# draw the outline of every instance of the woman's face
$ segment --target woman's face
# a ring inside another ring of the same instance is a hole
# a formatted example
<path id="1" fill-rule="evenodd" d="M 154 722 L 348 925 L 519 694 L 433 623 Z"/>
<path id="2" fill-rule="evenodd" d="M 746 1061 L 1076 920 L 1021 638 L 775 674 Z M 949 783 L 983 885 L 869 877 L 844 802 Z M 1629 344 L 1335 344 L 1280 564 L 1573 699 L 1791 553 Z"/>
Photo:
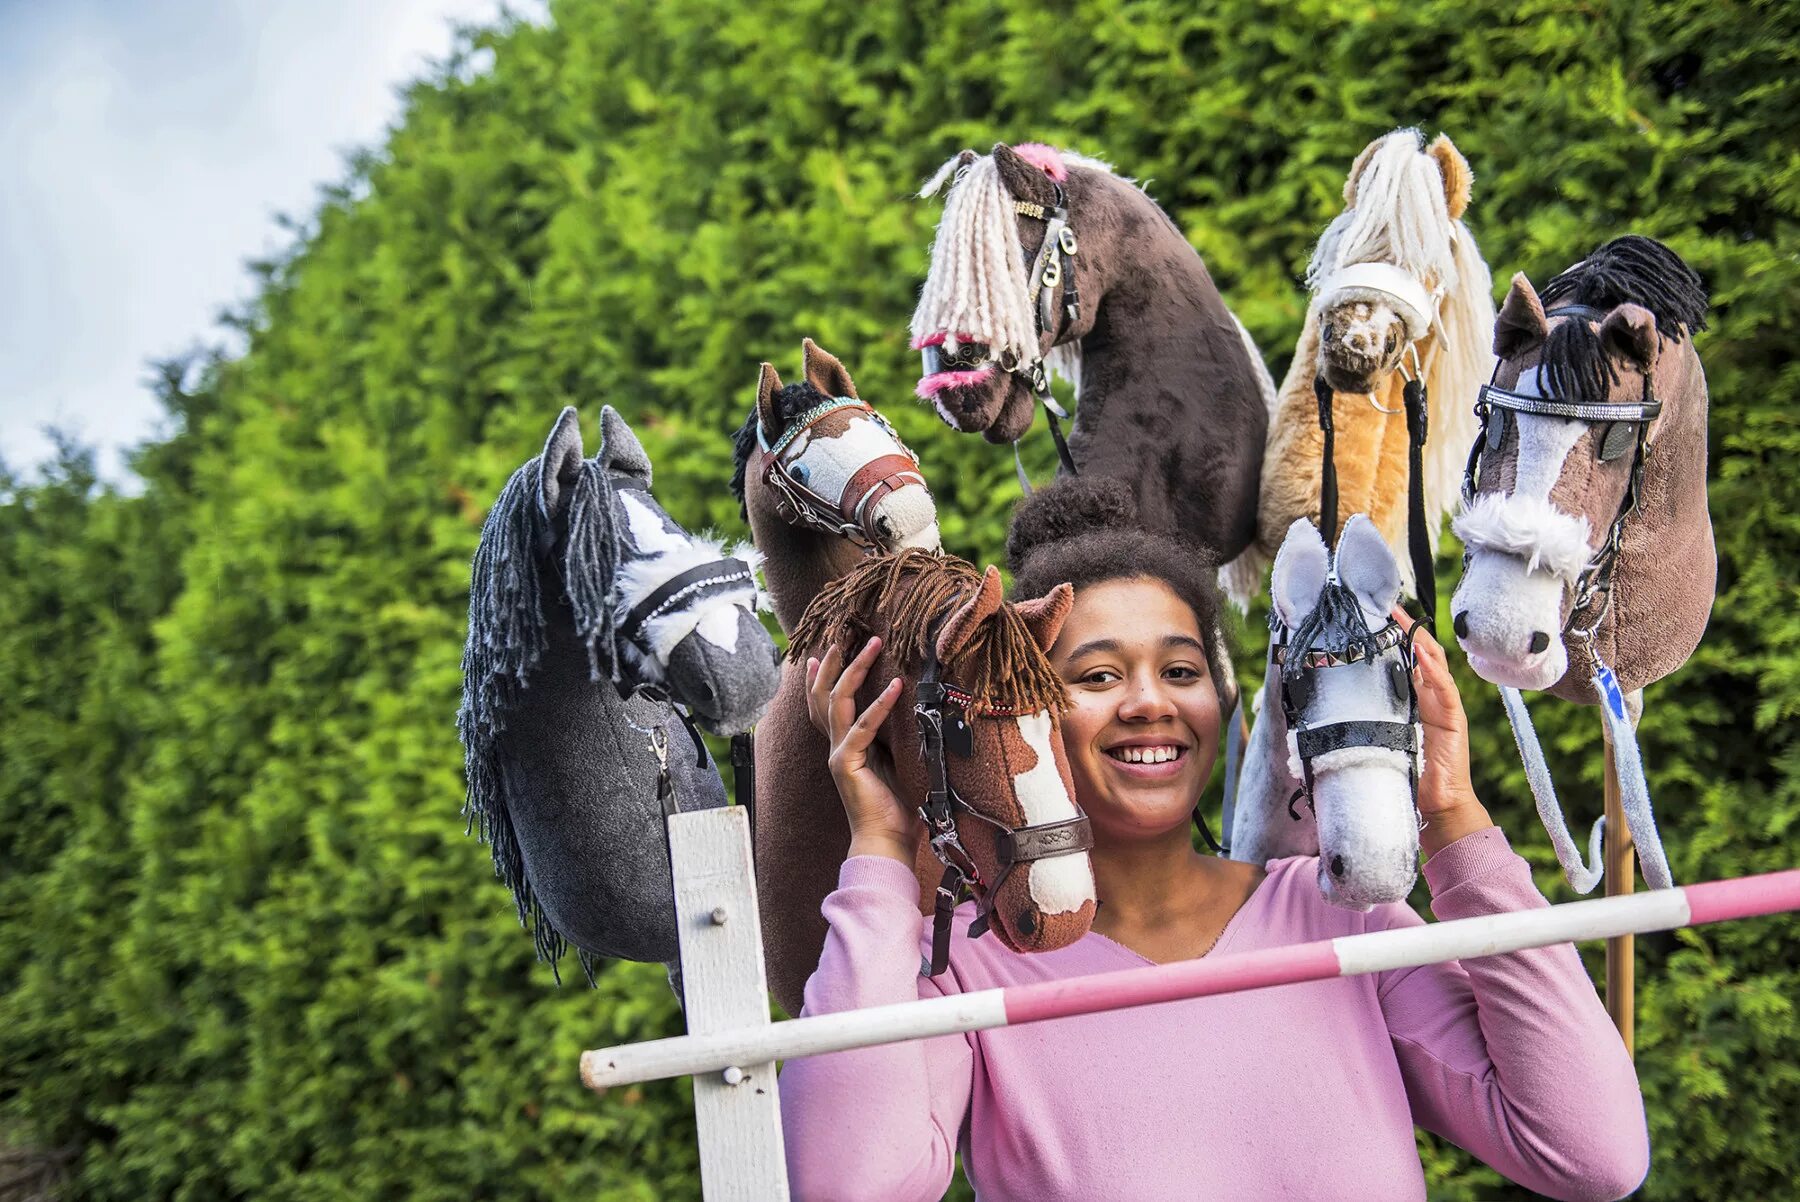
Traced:
<path id="1" fill-rule="evenodd" d="M 1140 838 L 1186 824 L 1213 767 L 1219 734 L 1219 702 L 1211 680 L 1204 641 L 1191 608 L 1160 580 L 1115 580 L 1081 589 L 1049 658 L 1069 689 L 1074 706 L 1062 723 L 1062 734 L 1079 802 L 1097 830 L 1122 838 Z"/>

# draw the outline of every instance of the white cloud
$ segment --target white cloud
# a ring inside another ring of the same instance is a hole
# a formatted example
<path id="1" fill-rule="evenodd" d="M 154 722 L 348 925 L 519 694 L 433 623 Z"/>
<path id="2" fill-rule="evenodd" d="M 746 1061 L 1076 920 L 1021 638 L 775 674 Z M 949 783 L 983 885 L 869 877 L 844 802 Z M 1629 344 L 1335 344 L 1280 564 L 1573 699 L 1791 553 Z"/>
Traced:
<path id="1" fill-rule="evenodd" d="M 127 6 L 89 0 L 50 4 L 0 2 L 0 319 L 0 456 L 15 469 L 40 462 L 50 447 L 40 428 L 53 422 L 102 447 L 102 473 L 122 477 L 117 451 L 154 433 L 159 410 L 144 383 L 147 362 L 230 337 L 214 323 L 220 309 L 249 298 L 254 284 L 242 265 L 285 244 L 275 214 L 310 215 L 319 185 L 342 179 L 344 151 L 377 143 L 400 112 L 396 89 L 450 50 L 453 22 L 489 23 L 500 13 L 500 0 L 167 0 Z M 513 9 L 539 17 L 542 8 L 514 3 Z"/>

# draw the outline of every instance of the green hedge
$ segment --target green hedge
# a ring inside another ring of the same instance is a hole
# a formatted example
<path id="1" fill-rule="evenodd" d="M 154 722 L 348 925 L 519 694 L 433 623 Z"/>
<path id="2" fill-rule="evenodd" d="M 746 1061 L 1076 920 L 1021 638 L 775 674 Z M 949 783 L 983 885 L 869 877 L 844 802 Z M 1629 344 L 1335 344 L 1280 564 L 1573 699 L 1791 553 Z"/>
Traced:
<path id="1" fill-rule="evenodd" d="M 1188 233 L 1279 373 L 1303 316 L 1298 274 L 1358 149 L 1397 124 L 1450 132 L 1478 175 L 1469 221 L 1500 283 L 1518 268 L 1541 280 L 1605 237 L 1632 229 L 1667 239 L 1708 278 L 1714 327 L 1698 340 L 1711 380 L 1721 603 L 1692 665 L 1651 692 L 1643 739 L 1677 876 L 1691 881 L 1789 865 L 1800 807 L 1799 425 L 1791 333 L 1800 326 L 1800 19 L 1791 5 L 1713 0 L 1357 3 L 1141 0 L 745 5 L 713 0 L 570 0 L 549 26 L 470 32 L 458 56 L 409 92 L 404 122 L 327 194 L 288 254 L 264 264 L 241 358 L 170 365 L 160 385 L 174 434 L 137 455 L 141 494 L 105 490 L 72 446 L 33 483 L 0 481 L 0 1142 L 80 1151 L 72 1169 L 81 1198 L 663 1198 L 695 1194 L 697 1158 L 686 1090 L 667 1084 L 589 1097 L 574 1080 L 579 1048 L 672 1033 L 679 1022 L 657 968 L 609 967 L 597 992 L 553 988 L 463 820 L 454 713 L 468 564 L 485 504 L 566 403 L 619 405 L 655 455 L 660 498 L 684 522 L 742 532 L 725 488 L 729 433 L 749 404 L 758 359 L 793 370 L 803 333 L 841 355 L 928 463 L 952 548 L 997 558 L 1014 487 L 1007 455 L 947 430 L 907 398 L 916 367 L 903 335 L 936 212 L 909 194 L 951 152 L 1031 137 L 1098 153 L 1146 182 Z M 1800 1162 L 1790 1123 L 1800 1107 L 1800 929 L 1771 919 L 1639 941 L 1639 1059 L 1656 1147 L 1648 1198 L 1790 1197 Z M 1469 681 L 1480 789 L 1555 899 L 1564 898 L 1493 693 Z M 1597 809 L 1601 742 L 1593 713 L 1544 701 L 1538 715 L 1566 796 L 1582 821 Z M 1434 1197 L 1522 1197 L 1450 1147 L 1425 1142 Z"/>

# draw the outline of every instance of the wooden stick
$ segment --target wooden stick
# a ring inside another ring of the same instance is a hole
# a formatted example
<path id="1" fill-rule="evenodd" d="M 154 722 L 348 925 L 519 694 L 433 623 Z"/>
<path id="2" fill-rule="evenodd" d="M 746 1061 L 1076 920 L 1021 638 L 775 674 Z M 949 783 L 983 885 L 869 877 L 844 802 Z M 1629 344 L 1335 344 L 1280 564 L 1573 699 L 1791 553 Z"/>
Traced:
<path id="1" fill-rule="evenodd" d="M 1605 893 L 1607 897 L 1627 896 L 1634 892 L 1636 873 L 1635 845 L 1623 812 L 1619 781 L 1614 759 L 1614 748 L 1603 721 L 1602 730 L 1605 740 L 1605 772 L 1604 795 L 1605 812 L 1604 867 Z M 1627 933 L 1609 938 L 1606 945 L 1606 1005 L 1628 1053 L 1634 1055 L 1635 961 L 1633 934 Z"/>
<path id="2" fill-rule="evenodd" d="M 728 1073 L 737 1066 L 1264 987 L 1477 957 L 1639 931 L 1654 931 L 1800 909 L 1800 868 L 1781 872 L 1342 937 L 1334 939 L 926 999 L 590 1051 L 581 1055 L 582 1082 L 594 1089 L 684 1075 Z"/>

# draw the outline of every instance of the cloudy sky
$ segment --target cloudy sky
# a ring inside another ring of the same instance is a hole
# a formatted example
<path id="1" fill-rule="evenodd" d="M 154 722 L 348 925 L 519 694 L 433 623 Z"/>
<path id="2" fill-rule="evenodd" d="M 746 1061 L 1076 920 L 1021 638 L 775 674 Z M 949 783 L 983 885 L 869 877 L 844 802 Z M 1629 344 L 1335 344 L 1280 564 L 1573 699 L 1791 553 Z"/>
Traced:
<path id="1" fill-rule="evenodd" d="M 41 429 L 52 423 L 102 447 L 102 471 L 115 480 L 123 474 L 116 451 L 155 433 L 159 413 L 143 382 L 148 361 L 230 338 L 214 321 L 220 309 L 252 294 L 244 262 L 286 244 L 275 215 L 308 216 L 318 186 L 341 178 L 344 150 L 376 143 L 400 110 L 394 90 L 449 50 L 453 22 L 490 22 L 500 10 L 499 0 L 0 0 L 0 458 L 17 470 L 37 463 L 49 450 Z M 514 0 L 511 10 L 541 17 L 541 3 Z"/>

